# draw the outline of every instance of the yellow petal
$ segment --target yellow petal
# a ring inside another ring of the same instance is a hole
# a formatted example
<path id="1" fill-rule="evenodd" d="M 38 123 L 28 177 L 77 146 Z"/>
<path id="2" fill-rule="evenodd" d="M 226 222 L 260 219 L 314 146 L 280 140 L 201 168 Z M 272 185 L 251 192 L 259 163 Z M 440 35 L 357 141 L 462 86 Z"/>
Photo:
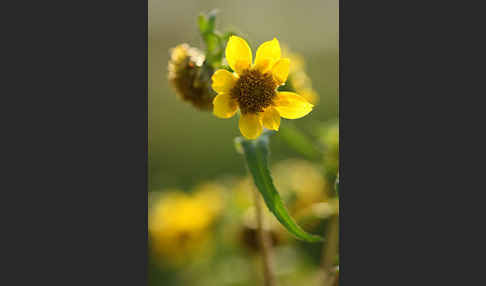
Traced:
<path id="1" fill-rule="evenodd" d="M 315 105 L 319 102 L 319 97 L 317 93 L 314 89 L 310 88 L 305 88 L 305 89 L 298 91 L 299 95 L 300 95 L 306 99 L 306 100 Z"/>
<path id="2" fill-rule="evenodd" d="M 214 98 L 213 103 L 213 114 L 218 117 L 221 118 L 229 118 L 233 116 L 236 112 L 237 110 L 237 104 L 235 100 L 231 98 L 232 97 L 228 94 L 219 94 Z"/>
<path id="3" fill-rule="evenodd" d="M 258 48 L 256 53 L 255 66 L 258 68 L 266 67 L 270 67 L 281 58 L 281 50 L 279 42 L 275 37 L 273 40 L 262 43 Z M 269 61 L 266 64 L 265 61 Z"/>
<path id="4" fill-rule="evenodd" d="M 247 114 L 242 114 L 239 120 L 239 125 L 240 131 L 245 138 L 250 139 L 255 139 L 259 137 L 263 130 L 262 120 L 261 119 L 259 115 L 255 114 L 249 114 L 251 113 Z"/>
<path id="5" fill-rule="evenodd" d="M 244 70 L 250 68 L 252 61 L 252 53 L 250 48 L 248 44 L 244 39 L 237 36 L 231 36 L 227 44 L 225 52 L 226 58 L 230 67 L 238 74 L 241 74 Z"/>
<path id="6" fill-rule="evenodd" d="M 276 62 L 275 64 L 272 68 L 272 73 L 274 77 L 280 85 L 284 84 L 286 81 L 289 73 L 290 67 L 290 60 L 287 58 L 283 58 Z"/>
<path id="7" fill-rule="evenodd" d="M 268 58 L 266 58 L 259 61 L 258 64 L 255 64 L 255 69 L 259 70 L 262 73 L 266 73 L 269 69 L 271 66 L 271 60 Z"/>
<path id="8" fill-rule="evenodd" d="M 220 69 L 215 72 L 212 77 L 212 88 L 218 93 L 228 93 L 233 87 L 237 80 L 237 79 L 233 74 L 226 70 L 222 69 Z"/>
<path id="9" fill-rule="evenodd" d="M 264 127 L 268 128 L 269 129 L 277 131 L 279 130 L 280 122 L 280 115 L 276 109 L 272 107 L 269 107 L 263 114 L 263 115 L 262 119 Z"/>
<path id="10" fill-rule="evenodd" d="M 312 104 L 298 94 L 291 92 L 279 92 L 274 102 L 275 103 L 275 107 L 280 114 L 281 117 L 288 119 L 295 119 L 300 118 L 308 114 L 312 110 L 313 106 Z"/>

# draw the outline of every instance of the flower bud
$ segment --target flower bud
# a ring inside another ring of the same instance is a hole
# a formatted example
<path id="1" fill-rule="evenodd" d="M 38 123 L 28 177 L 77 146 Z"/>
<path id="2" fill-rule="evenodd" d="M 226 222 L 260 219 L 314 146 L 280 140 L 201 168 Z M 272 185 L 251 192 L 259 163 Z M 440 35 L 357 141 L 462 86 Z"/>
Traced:
<path id="1" fill-rule="evenodd" d="M 170 52 L 170 57 L 168 65 L 168 79 L 179 98 L 184 101 L 189 102 L 195 107 L 201 110 L 209 111 L 212 110 L 212 102 L 214 95 L 210 87 L 210 80 L 211 72 L 204 70 L 203 65 L 205 58 L 203 52 L 196 48 L 184 43 L 173 48 Z"/>

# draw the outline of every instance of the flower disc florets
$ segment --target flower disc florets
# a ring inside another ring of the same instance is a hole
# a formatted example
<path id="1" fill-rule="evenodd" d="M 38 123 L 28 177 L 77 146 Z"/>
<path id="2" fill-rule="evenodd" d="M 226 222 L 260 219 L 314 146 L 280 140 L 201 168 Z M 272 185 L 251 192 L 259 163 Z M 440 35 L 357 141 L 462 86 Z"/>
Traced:
<path id="1" fill-rule="evenodd" d="M 241 111 L 243 114 L 263 112 L 265 108 L 271 105 L 276 95 L 276 89 L 278 85 L 275 81 L 270 73 L 262 73 L 258 70 L 248 70 L 241 75 L 230 92 L 232 97 L 237 101 Z"/>

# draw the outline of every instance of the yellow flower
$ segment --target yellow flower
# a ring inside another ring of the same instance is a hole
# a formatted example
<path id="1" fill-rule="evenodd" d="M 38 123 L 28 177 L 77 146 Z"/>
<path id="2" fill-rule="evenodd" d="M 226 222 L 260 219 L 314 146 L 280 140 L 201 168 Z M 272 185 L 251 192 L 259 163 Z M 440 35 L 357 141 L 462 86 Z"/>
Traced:
<path id="1" fill-rule="evenodd" d="M 219 216 L 223 209 L 224 203 L 224 195 L 227 189 L 223 185 L 217 182 L 211 182 L 209 181 L 201 183 L 195 187 L 193 191 L 195 199 L 196 199 L 200 202 L 210 211 L 212 216 L 215 217 Z"/>
<path id="2" fill-rule="evenodd" d="M 248 139 L 254 139 L 260 136 L 264 127 L 273 130 L 278 130 L 280 125 L 280 117 L 288 119 L 296 119 L 307 115 L 312 109 L 313 105 L 300 95 L 292 92 L 278 92 L 277 87 L 285 83 L 289 74 L 290 62 L 289 58 L 281 58 L 280 44 L 276 38 L 261 44 L 257 50 L 254 64 L 252 64 L 252 51 L 245 40 L 234 35 L 228 41 L 225 52 L 227 62 L 235 73 L 222 69 L 218 70 L 212 76 L 212 88 L 218 93 L 213 102 L 213 113 L 219 118 L 231 118 L 238 110 L 242 111 L 239 121 L 239 128 L 243 136 Z"/>
<path id="3" fill-rule="evenodd" d="M 209 239 L 209 230 L 217 215 L 214 209 L 208 204 L 206 195 L 199 196 L 199 194 L 192 195 L 188 195 L 179 191 L 170 191 L 158 198 L 153 199 L 153 204 L 149 211 L 148 226 L 153 251 L 158 255 L 165 257 L 167 261 L 176 264 L 182 263 L 196 255 L 199 251 L 203 250 L 206 243 Z"/>

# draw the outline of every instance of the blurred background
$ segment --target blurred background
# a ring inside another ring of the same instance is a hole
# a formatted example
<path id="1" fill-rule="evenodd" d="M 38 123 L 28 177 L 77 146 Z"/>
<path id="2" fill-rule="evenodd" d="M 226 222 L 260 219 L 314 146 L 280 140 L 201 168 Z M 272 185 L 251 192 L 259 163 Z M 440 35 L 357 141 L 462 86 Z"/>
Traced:
<path id="1" fill-rule="evenodd" d="M 233 140 L 239 133 L 236 117 L 224 120 L 216 118 L 209 112 L 199 111 L 176 96 L 167 79 L 167 65 L 170 57 L 169 50 L 179 44 L 184 43 L 204 49 L 197 27 L 198 14 L 217 8 L 219 12 L 216 22 L 217 29 L 221 31 L 231 29 L 247 40 L 255 54 L 258 45 L 275 37 L 286 47 L 287 55 L 301 63 L 296 69 L 309 80 L 317 105 L 308 116 L 291 122 L 282 119 L 282 127 L 288 124 L 305 133 L 326 156 L 310 157 L 289 145 L 279 132 L 272 140 L 270 161 L 275 182 L 293 216 L 309 232 L 324 233 L 328 227 L 330 217 L 336 215 L 337 204 L 330 190 L 337 171 L 338 68 L 339 53 L 338 0 L 310 1 L 214 1 L 173 1 L 149 0 L 148 22 L 149 116 L 149 285 L 257 285 L 261 279 L 261 267 L 256 250 L 251 191 L 251 181 L 247 178 L 243 158 L 235 151 Z M 274 257 L 280 285 L 314 285 L 322 261 L 323 245 L 302 243 L 289 236 L 271 216 L 267 214 L 266 229 L 271 236 L 274 246 Z"/>

